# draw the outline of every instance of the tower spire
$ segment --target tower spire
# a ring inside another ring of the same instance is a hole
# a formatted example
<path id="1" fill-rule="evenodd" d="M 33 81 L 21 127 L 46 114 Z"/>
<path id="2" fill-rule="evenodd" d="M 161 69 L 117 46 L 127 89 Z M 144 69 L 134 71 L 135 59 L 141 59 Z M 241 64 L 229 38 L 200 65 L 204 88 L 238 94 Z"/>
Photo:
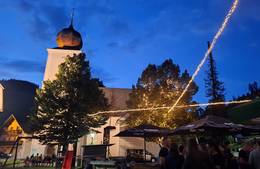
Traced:
<path id="1" fill-rule="evenodd" d="M 73 7 L 71 14 L 71 20 L 70 27 L 74 28 L 73 27 L 73 23 L 74 13 L 74 9 Z"/>

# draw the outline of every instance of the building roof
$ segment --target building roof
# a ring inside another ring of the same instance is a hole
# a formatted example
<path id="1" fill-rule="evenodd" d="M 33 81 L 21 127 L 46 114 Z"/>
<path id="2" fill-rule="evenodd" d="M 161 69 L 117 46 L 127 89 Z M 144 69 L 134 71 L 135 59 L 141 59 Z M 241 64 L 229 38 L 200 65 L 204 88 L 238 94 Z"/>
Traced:
<path id="1" fill-rule="evenodd" d="M 260 99 L 256 99 L 251 102 L 243 104 L 240 105 L 230 109 L 229 111 L 228 109 L 228 115 L 231 120 L 238 123 L 244 123 L 250 121 L 250 120 L 255 118 L 260 117 Z"/>
<path id="2" fill-rule="evenodd" d="M 19 127 L 23 128 L 21 126 L 13 114 L 9 116 L 9 119 L 8 117 L 4 123 L 0 125 L 0 130 L 5 126 L 9 126 L 13 121 L 17 121 L 17 122 L 19 126 Z"/>
<path id="3" fill-rule="evenodd" d="M 30 82 L 18 80 L 0 80 L 0 84 L 4 87 L 4 108 L 3 112 L 0 112 L 0 126 L 1 126 L 13 115 L 17 120 L 25 132 L 30 132 L 30 130 L 28 124 L 28 116 L 34 113 L 33 108 L 34 110 L 34 99 L 36 90 L 38 86 Z"/>
<path id="4" fill-rule="evenodd" d="M 0 88 L 4 89 L 3 85 L 0 83 Z"/>

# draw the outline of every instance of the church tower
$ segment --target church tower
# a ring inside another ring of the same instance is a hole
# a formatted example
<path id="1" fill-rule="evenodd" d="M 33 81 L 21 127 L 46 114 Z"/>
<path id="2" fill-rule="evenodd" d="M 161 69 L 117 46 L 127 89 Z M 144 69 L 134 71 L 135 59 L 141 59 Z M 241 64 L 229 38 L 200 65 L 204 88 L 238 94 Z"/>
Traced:
<path id="1" fill-rule="evenodd" d="M 57 47 L 53 48 L 49 48 L 47 49 L 48 55 L 44 76 L 44 81 L 47 80 L 53 80 L 57 77 L 55 76 L 58 72 L 58 66 L 66 60 L 64 59 L 68 56 L 73 56 L 74 54 L 78 55 L 78 54 L 82 53 L 81 49 L 83 45 L 82 39 L 80 33 L 75 30 L 73 26 L 73 16 L 72 16 L 70 25 L 66 28 L 62 29 L 57 35 L 56 39 Z"/>

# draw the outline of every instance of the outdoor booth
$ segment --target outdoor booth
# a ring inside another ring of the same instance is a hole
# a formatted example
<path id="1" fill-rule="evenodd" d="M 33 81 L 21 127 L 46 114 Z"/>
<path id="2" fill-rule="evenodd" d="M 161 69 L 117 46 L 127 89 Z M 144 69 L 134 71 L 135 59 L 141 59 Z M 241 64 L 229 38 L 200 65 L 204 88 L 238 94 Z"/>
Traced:
<path id="1" fill-rule="evenodd" d="M 118 164 L 118 161 L 110 159 L 109 160 L 107 155 L 108 153 L 107 151 L 109 147 L 113 145 L 114 144 L 99 144 L 97 145 L 86 145 L 82 146 L 83 148 L 83 155 L 82 168 L 84 169 L 88 169 L 88 167 L 94 169 L 118 169 L 118 166 L 121 164 Z"/>

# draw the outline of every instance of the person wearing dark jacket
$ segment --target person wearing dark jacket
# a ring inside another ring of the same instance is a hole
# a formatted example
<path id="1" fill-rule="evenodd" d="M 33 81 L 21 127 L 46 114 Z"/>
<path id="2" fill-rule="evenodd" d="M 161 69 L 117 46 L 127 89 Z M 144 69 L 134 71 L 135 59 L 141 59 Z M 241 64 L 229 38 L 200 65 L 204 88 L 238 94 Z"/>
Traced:
<path id="1" fill-rule="evenodd" d="M 184 164 L 183 169 L 212 169 L 212 166 L 210 161 L 209 156 L 208 154 L 199 150 L 197 143 L 195 139 L 190 139 L 188 145 L 188 154 L 184 162 Z"/>
<path id="2" fill-rule="evenodd" d="M 162 146 L 159 153 L 159 156 L 160 160 L 159 158 L 160 162 L 159 160 L 160 164 L 160 169 L 166 169 L 166 159 L 168 155 L 170 144 L 169 140 L 167 139 L 169 138 L 164 138 L 162 141 Z"/>
<path id="3" fill-rule="evenodd" d="M 222 147 L 224 148 L 223 154 L 225 159 L 225 163 L 224 168 L 227 169 L 239 169 L 238 163 L 236 158 L 235 158 L 231 152 L 230 148 L 229 148 L 228 144 L 226 144 Z"/>
<path id="4" fill-rule="evenodd" d="M 239 152 L 239 158 L 238 160 L 239 164 L 239 168 L 242 169 L 251 169 L 251 167 L 249 163 L 249 155 L 253 148 L 252 147 L 250 143 L 245 143 L 245 144 Z"/>
<path id="5" fill-rule="evenodd" d="M 179 154 L 178 149 L 178 148 L 177 144 L 173 143 L 172 142 L 170 149 L 170 150 L 166 159 L 166 169 L 182 169 L 183 164 L 184 162 L 184 158 L 183 156 Z"/>
<path id="6" fill-rule="evenodd" d="M 225 161 L 224 157 L 221 152 L 217 144 L 216 144 L 212 142 L 208 144 L 209 148 L 210 158 L 214 167 L 212 168 L 215 169 L 224 169 Z"/>

